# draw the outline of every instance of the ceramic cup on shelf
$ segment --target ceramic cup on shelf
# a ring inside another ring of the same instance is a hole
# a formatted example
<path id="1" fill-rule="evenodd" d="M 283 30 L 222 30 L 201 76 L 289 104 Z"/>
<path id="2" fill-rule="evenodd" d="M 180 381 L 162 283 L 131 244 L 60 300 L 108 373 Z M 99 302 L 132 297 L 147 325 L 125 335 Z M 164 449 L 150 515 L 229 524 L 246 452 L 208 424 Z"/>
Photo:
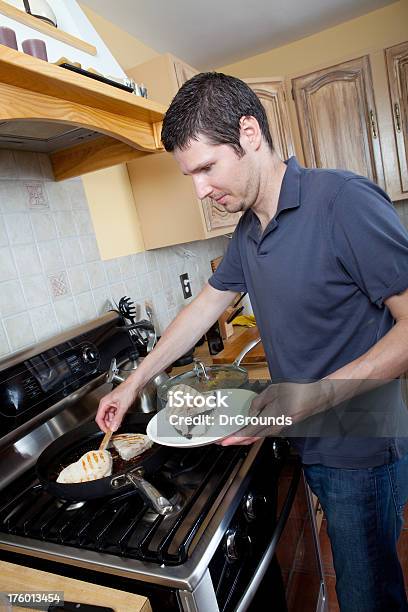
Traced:
<path id="1" fill-rule="evenodd" d="M 22 42 L 22 48 L 25 53 L 43 60 L 48 61 L 47 51 L 46 49 L 46 45 L 44 41 L 39 39 L 27 39 Z"/>
<path id="2" fill-rule="evenodd" d="M 16 50 L 18 49 L 18 48 L 15 31 L 13 29 L 6 27 L 0 27 L 0 44 L 7 46 Z"/>

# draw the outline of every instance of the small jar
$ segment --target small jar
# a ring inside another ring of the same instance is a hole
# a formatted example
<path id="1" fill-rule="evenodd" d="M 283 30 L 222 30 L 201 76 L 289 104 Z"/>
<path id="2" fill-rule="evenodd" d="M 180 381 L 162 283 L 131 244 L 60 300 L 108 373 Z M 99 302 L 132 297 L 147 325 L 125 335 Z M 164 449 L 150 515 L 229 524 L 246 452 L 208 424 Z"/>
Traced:
<path id="1" fill-rule="evenodd" d="M 24 53 L 29 54 L 32 56 L 36 57 L 45 61 L 48 61 L 47 51 L 46 49 L 46 45 L 44 41 L 39 39 L 27 39 L 22 42 L 22 46 Z"/>
<path id="2" fill-rule="evenodd" d="M 10 48 L 17 50 L 18 48 L 15 31 L 13 29 L 6 27 L 0 27 L 0 44 L 4 45 Z"/>

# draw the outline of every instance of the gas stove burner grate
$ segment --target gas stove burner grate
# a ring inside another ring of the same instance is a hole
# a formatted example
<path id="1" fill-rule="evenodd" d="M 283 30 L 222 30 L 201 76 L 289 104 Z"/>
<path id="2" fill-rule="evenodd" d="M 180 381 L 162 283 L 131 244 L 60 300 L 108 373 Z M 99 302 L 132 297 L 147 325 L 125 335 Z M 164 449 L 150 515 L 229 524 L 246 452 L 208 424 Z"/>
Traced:
<path id="1" fill-rule="evenodd" d="M 213 446 L 183 451 L 177 449 L 163 468 L 161 474 L 152 479 L 153 484 L 176 504 L 176 511 L 166 516 L 155 515 L 137 490 L 105 498 L 76 503 L 56 499 L 40 485 L 33 470 L 10 485 L 3 493 L 4 502 L 0 507 L 0 531 L 53 543 L 166 565 L 178 565 L 186 561 L 191 543 L 213 506 L 216 498 L 240 459 L 245 457 L 248 451 L 245 447 L 234 447 L 226 448 Z"/>

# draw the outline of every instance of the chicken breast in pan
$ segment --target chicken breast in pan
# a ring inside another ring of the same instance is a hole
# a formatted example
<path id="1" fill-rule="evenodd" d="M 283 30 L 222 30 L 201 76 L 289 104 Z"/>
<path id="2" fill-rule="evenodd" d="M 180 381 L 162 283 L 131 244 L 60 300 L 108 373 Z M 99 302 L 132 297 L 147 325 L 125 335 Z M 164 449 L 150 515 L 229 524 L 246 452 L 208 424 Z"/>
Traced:
<path id="1" fill-rule="evenodd" d="M 128 461 L 140 455 L 152 446 L 153 443 L 147 435 L 136 433 L 124 433 L 122 434 L 118 434 L 112 437 L 112 443 L 122 459 Z"/>
<path id="2" fill-rule="evenodd" d="M 62 470 L 57 479 L 57 482 L 68 484 L 86 482 L 95 480 L 112 475 L 112 457 L 109 451 L 94 450 L 86 453 L 76 462 L 69 465 Z"/>

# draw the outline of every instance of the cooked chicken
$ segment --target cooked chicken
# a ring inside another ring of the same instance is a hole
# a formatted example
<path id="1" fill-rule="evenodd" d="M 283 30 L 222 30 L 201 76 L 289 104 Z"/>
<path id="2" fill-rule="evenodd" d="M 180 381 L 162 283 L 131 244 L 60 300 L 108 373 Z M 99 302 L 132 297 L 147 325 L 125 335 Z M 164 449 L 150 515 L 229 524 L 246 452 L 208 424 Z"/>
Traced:
<path id="1" fill-rule="evenodd" d="M 94 450 L 86 453 L 76 462 L 72 463 L 62 470 L 57 479 L 57 482 L 66 484 L 71 483 L 75 483 L 86 482 L 112 475 L 112 457 L 109 451 Z"/>
<path id="2" fill-rule="evenodd" d="M 136 433 L 125 433 L 116 435 L 111 439 L 114 447 L 118 452 L 121 458 L 127 461 L 143 453 L 154 444 L 147 435 Z"/>
<path id="3" fill-rule="evenodd" d="M 185 423 L 185 417 L 192 417 L 213 411 L 213 408 L 204 403 L 203 406 L 198 407 L 193 404 L 195 398 L 199 396 L 204 398 L 206 394 L 200 392 L 188 385 L 182 384 L 172 386 L 171 390 L 173 397 L 172 401 L 168 400 L 166 407 L 168 418 L 172 415 L 179 417 L 176 423 L 172 423 L 174 428 L 185 437 L 190 438 L 194 435 L 195 436 L 205 435 L 207 431 L 208 427 L 203 423 L 191 425 Z M 189 397 L 189 402 L 187 401 Z"/>

